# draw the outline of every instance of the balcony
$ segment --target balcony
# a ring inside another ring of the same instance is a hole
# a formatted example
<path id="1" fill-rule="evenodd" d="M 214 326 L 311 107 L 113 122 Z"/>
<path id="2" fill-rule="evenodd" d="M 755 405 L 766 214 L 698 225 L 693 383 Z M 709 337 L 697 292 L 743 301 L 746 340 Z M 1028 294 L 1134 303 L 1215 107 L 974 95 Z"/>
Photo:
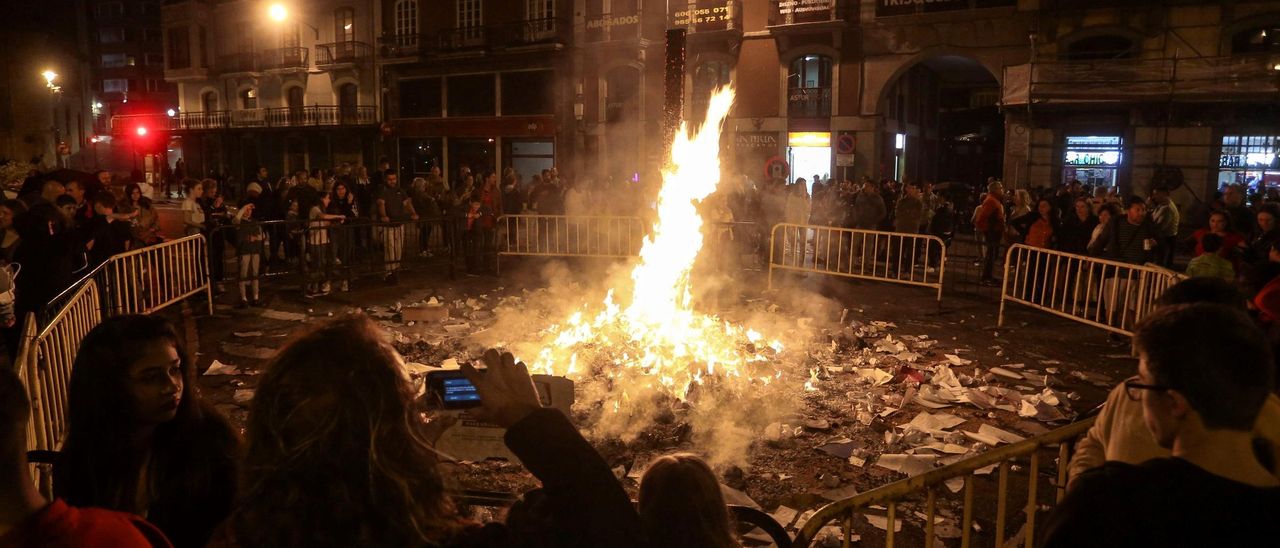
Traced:
<path id="1" fill-rule="evenodd" d="M 215 61 L 215 67 L 218 73 L 223 75 L 244 73 L 249 74 L 253 74 L 259 72 L 259 65 L 257 53 L 251 52 L 240 52 L 231 54 L 219 55 Z"/>
<path id="2" fill-rule="evenodd" d="M 846 15 L 849 11 L 858 9 L 859 0 L 770 0 L 768 19 L 768 26 L 773 27 L 782 26 L 839 22 L 848 19 Z"/>
<path id="3" fill-rule="evenodd" d="M 259 66 L 266 71 L 286 72 L 305 71 L 309 66 L 309 49 L 304 47 L 288 47 L 264 50 L 259 56 Z"/>
<path id="4" fill-rule="evenodd" d="M 209 71 L 207 67 L 193 66 L 179 68 L 166 68 L 164 72 L 164 77 L 167 82 L 187 82 L 208 80 L 209 75 Z"/>
<path id="5" fill-rule="evenodd" d="M 411 35 L 395 35 L 378 39 L 383 59 L 410 58 L 471 52 L 484 53 L 534 47 L 545 47 L 551 49 L 562 49 L 565 44 L 562 34 L 567 28 L 557 19 L 550 18 L 521 21 L 500 25 L 463 27 L 444 30 L 433 34 Z"/>
<path id="6" fill-rule="evenodd" d="M 1001 101 L 1006 105 L 1026 104 L 1030 100 L 1037 104 L 1054 103 L 1149 101 L 1222 101 L 1253 98 L 1264 99 L 1274 98 L 1280 90 L 1280 55 L 1250 55 L 1227 57 L 1203 57 L 1176 59 L 1117 59 L 1082 61 L 1042 62 L 1006 67 Z"/>
<path id="7" fill-rule="evenodd" d="M 348 107 L 333 105 L 315 105 L 311 106 L 244 109 L 231 111 L 185 112 L 172 117 L 164 115 L 125 115 L 111 117 L 112 134 L 124 134 L 128 129 L 142 126 L 159 130 L 176 131 L 195 131 L 254 128 L 290 128 L 364 126 L 377 124 L 377 109 L 373 106 L 360 106 Z"/>
<path id="8" fill-rule="evenodd" d="M 825 118 L 831 116 L 831 88 L 826 87 L 816 88 L 789 88 L 788 93 L 788 116 L 792 118 Z"/>
<path id="9" fill-rule="evenodd" d="M 367 43 L 356 41 L 341 42 L 321 44 L 317 45 L 317 53 L 316 66 L 322 68 L 331 68 L 341 65 L 352 65 L 366 62 L 372 58 L 372 47 Z"/>

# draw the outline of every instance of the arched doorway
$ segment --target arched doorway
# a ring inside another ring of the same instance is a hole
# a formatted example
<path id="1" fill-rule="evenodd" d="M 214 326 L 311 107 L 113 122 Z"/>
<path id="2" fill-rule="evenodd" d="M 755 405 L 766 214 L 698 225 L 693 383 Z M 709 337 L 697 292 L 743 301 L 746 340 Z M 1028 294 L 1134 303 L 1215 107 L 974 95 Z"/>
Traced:
<path id="1" fill-rule="evenodd" d="M 884 127 L 879 136 L 877 165 L 867 171 L 877 177 L 913 181 L 959 182 L 977 186 L 988 177 L 1002 177 L 1004 138 L 1004 119 L 999 110 L 1000 84 L 994 75 L 977 60 L 957 55 L 939 55 L 916 63 L 888 84 L 881 96 L 878 110 L 883 115 Z"/>

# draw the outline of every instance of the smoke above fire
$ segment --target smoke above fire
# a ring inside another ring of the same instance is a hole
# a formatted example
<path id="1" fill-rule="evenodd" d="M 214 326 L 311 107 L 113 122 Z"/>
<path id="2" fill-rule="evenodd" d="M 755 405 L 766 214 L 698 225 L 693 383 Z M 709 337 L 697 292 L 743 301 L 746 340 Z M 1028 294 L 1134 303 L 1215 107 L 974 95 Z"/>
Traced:
<path id="1" fill-rule="evenodd" d="M 671 147 L 671 155 L 656 202 L 656 219 L 643 243 L 638 261 L 629 272 L 603 276 L 603 298 L 583 299 L 592 292 L 576 286 L 551 291 L 542 299 L 556 304 L 529 302 L 521 312 L 500 310 L 498 332 L 524 342 L 508 345 L 536 373 L 562 375 L 576 381 L 575 413 L 586 418 L 583 426 L 592 438 L 630 441 L 659 425 L 688 424 L 688 438 L 714 462 L 742 462 L 750 442 L 768 424 L 794 409 L 808 373 L 788 374 L 780 364 L 798 362 L 784 357 L 792 345 L 760 325 L 780 324 L 777 318 L 745 318 L 737 322 L 696 309 L 691 273 L 703 247 L 703 221 L 697 206 L 717 189 L 721 179 L 719 158 L 721 129 L 734 101 L 734 90 L 725 87 L 713 93 L 703 125 L 693 132 L 683 123 Z M 563 319 L 525 336 L 538 306 L 561 310 Z"/>

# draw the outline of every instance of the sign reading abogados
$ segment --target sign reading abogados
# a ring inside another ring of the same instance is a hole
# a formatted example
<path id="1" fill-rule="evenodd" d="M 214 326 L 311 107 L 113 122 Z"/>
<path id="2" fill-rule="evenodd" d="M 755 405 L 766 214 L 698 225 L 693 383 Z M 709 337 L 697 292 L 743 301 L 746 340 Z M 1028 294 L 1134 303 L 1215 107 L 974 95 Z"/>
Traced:
<path id="1" fill-rule="evenodd" d="M 591 18 L 586 20 L 586 28 L 590 30 L 605 29 L 615 27 L 637 25 L 640 21 L 640 17 L 638 14 L 624 15 L 611 15 L 608 14 Z"/>

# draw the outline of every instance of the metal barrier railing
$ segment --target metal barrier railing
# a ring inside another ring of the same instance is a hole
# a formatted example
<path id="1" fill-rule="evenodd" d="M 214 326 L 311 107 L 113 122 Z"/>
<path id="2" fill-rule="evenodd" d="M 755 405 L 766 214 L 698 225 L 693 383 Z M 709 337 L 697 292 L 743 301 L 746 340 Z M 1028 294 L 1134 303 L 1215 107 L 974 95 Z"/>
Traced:
<path id="1" fill-rule="evenodd" d="M 194 235 L 112 256 L 105 264 L 102 271 L 103 283 L 99 288 L 110 315 L 127 314 L 149 314 L 204 291 L 208 298 L 209 313 L 213 313 L 213 301 L 209 280 L 206 242 L 203 235 Z"/>
<path id="2" fill-rule="evenodd" d="M 1034 543 L 1037 513 L 1047 506 L 1061 501 L 1066 491 L 1069 454 L 1074 439 L 1085 433 L 1094 421 L 1092 417 L 1043 434 L 895 482 L 824 506 L 804 523 L 792 545 L 797 548 L 811 546 L 820 531 L 830 523 L 840 521 L 842 546 L 849 547 L 854 533 L 853 518 L 862 510 L 877 504 L 886 508 L 885 546 L 892 547 L 899 533 L 896 524 L 902 523 L 902 534 L 906 533 L 907 512 L 899 512 L 900 507 L 918 502 L 912 499 L 924 498 L 924 546 L 935 546 L 935 531 L 938 500 L 950 496 L 941 488 L 950 480 L 963 478 L 962 494 L 963 506 L 959 530 L 963 548 L 971 545 L 975 515 L 975 480 L 977 471 L 993 466 L 998 466 L 996 511 L 990 520 L 995 523 L 993 547 L 1005 546 L 1008 519 L 1010 472 L 1015 470 L 1014 460 L 1027 460 L 1026 498 L 1023 507 L 1026 520 L 1014 537 L 1020 534 L 1027 545 Z M 1056 464 L 1057 470 L 1047 479 L 1041 478 L 1045 450 L 1056 445 L 1057 459 L 1049 458 L 1049 464 Z M 1053 497 L 1046 496 L 1041 487 L 1054 491 Z"/>
<path id="3" fill-rule="evenodd" d="M 212 279 L 216 282 L 240 282 L 294 275 L 331 281 L 350 280 L 359 277 L 427 267 L 438 268 L 443 260 L 452 275 L 460 260 L 481 258 L 470 245 L 463 219 L 456 217 L 438 217 L 413 221 L 377 223 L 364 219 L 319 223 L 297 220 L 254 221 L 220 226 L 209 232 L 208 244 Z M 262 255 L 255 268 L 242 268 L 243 261 L 238 253 L 237 242 L 241 231 L 259 229 L 265 238 Z"/>
<path id="4" fill-rule="evenodd" d="M 625 258 L 638 256 L 647 228 L 639 217 L 543 215 L 504 215 L 498 218 L 495 228 L 497 256 L 589 257 L 608 258 Z"/>
<path id="5" fill-rule="evenodd" d="M 1013 302 L 1123 335 L 1132 335 L 1134 327 L 1154 306 L 1155 301 L 1166 289 L 1187 276 L 1155 265 L 1139 265 L 1016 244 L 1007 250 L 998 324 L 1003 326 L 1006 302 Z"/>
<path id="6" fill-rule="evenodd" d="M 101 322 L 102 316 L 97 282 L 91 279 L 81 285 L 45 327 L 39 329 L 35 313 L 27 315 L 15 368 L 26 385 L 32 404 L 28 444 L 30 449 L 56 449 L 60 443 L 65 419 L 68 383 L 79 343 L 90 330 Z"/>
<path id="7" fill-rule="evenodd" d="M 807 272 L 936 288 L 937 300 L 941 302 L 946 263 L 946 244 L 939 238 L 933 235 L 886 232 L 826 226 L 783 223 L 774 226 L 771 232 L 769 258 L 769 289 L 773 288 L 773 271 L 780 270 Z"/>

